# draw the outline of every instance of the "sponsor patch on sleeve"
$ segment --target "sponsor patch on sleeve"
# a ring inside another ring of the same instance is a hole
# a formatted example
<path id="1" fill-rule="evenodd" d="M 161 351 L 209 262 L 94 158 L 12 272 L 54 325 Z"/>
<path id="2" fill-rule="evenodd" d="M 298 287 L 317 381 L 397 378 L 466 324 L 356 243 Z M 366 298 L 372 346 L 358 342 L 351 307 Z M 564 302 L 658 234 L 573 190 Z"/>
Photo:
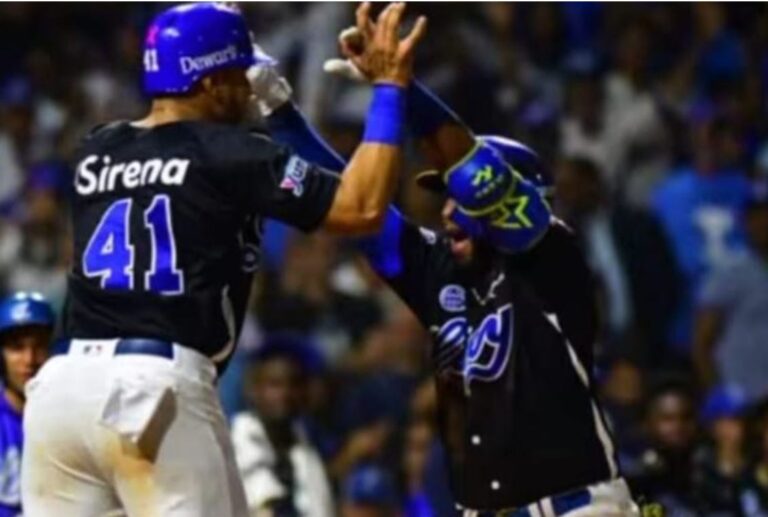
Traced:
<path id="1" fill-rule="evenodd" d="M 284 174 L 279 186 L 281 189 L 291 191 L 295 197 L 301 197 L 304 192 L 304 181 L 306 177 L 309 166 L 308 162 L 296 156 L 292 156 L 288 161 L 284 170 Z"/>

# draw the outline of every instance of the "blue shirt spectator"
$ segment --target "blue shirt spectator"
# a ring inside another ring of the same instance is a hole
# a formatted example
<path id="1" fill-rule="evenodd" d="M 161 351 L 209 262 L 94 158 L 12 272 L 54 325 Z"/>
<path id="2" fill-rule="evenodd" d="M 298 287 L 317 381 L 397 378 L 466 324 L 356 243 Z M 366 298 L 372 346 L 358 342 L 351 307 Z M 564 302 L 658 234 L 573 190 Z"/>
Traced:
<path id="1" fill-rule="evenodd" d="M 696 326 L 694 356 L 700 379 L 705 385 L 718 381 L 739 385 L 752 401 L 768 395 L 768 346 L 768 320 L 765 316 L 768 312 L 768 184 L 757 184 L 753 190 L 745 210 L 745 221 L 750 247 L 749 251 L 723 268 L 716 271 L 706 280 L 700 296 Z"/>
<path id="2" fill-rule="evenodd" d="M 685 291 L 681 293 L 682 302 L 671 330 L 670 342 L 680 352 L 687 352 L 691 339 L 693 308 L 695 297 L 706 274 L 714 268 L 725 264 L 745 249 L 746 243 L 741 212 L 750 193 L 750 185 L 745 176 L 737 171 L 724 171 L 707 175 L 700 174 L 694 168 L 684 168 L 661 183 L 654 196 L 652 207 L 670 241 L 680 270 L 686 281 Z"/>
<path id="3" fill-rule="evenodd" d="M 701 306 L 719 310 L 724 316 L 723 332 L 716 347 L 715 357 L 719 375 L 723 382 L 736 384 L 742 387 L 752 400 L 768 395 L 768 317 L 768 263 L 758 255 L 749 253 L 737 260 L 732 264 L 712 274 L 705 283 L 701 293 L 700 302 Z"/>
<path id="4" fill-rule="evenodd" d="M 21 514 L 20 474 L 21 470 L 21 457 L 23 440 L 22 427 L 22 415 L 14 408 L 10 404 L 4 395 L 0 395 L 0 517 L 15 517 Z"/>

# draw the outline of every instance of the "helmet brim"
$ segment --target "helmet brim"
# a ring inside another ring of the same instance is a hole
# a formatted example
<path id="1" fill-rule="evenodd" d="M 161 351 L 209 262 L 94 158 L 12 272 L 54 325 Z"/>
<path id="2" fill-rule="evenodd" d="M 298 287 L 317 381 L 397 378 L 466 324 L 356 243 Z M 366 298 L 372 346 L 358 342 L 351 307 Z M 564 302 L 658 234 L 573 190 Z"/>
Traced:
<path id="1" fill-rule="evenodd" d="M 442 175 L 438 170 L 427 170 L 417 174 L 415 178 L 416 184 L 420 187 L 431 192 L 438 194 L 446 194 L 446 186 L 443 180 Z"/>

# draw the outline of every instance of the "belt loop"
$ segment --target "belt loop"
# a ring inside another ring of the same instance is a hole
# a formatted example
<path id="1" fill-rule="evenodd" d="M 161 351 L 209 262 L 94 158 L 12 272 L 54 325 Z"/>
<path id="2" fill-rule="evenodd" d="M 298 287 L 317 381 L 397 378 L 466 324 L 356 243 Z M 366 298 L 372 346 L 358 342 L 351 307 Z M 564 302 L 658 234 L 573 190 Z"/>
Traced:
<path id="1" fill-rule="evenodd" d="M 542 517 L 558 517 L 558 515 L 555 511 L 551 497 L 547 497 L 540 501 L 542 512 Z"/>
<path id="2" fill-rule="evenodd" d="M 199 381 L 208 384 L 215 384 L 216 378 L 216 368 L 213 362 L 208 358 L 195 350 L 174 342 L 174 364 L 180 369 L 196 376 Z"/>

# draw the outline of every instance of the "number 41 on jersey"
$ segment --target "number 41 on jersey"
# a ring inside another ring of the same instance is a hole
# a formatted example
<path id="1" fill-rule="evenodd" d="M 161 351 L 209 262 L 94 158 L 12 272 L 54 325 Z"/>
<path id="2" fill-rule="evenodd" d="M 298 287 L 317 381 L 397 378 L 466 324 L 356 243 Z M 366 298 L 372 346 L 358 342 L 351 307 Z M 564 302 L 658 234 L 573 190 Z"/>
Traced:
<path id="1" fill-rule="evenodd" d="M 136 275 L 134 270 L 135 254 L 130 238 L 130 216 L 133 200 L 127 198 L 116 201 L 108 207 L 92 235 L 82 257 L 82 269 L 85 276 L 91 278 L 99 278 L 103 289 L 135 289 Z M 177 255 L 172 223 L 170 198 L 164 194 L 154 196 L 151 204 L 144 212 L 144 225 L 150 234 L 151 242 L 150 269 L 143 274 L 143 289 L 159 294 L 168 295 L 182 294 L 184 290 L 184 274 L 177 266 Z"/>

